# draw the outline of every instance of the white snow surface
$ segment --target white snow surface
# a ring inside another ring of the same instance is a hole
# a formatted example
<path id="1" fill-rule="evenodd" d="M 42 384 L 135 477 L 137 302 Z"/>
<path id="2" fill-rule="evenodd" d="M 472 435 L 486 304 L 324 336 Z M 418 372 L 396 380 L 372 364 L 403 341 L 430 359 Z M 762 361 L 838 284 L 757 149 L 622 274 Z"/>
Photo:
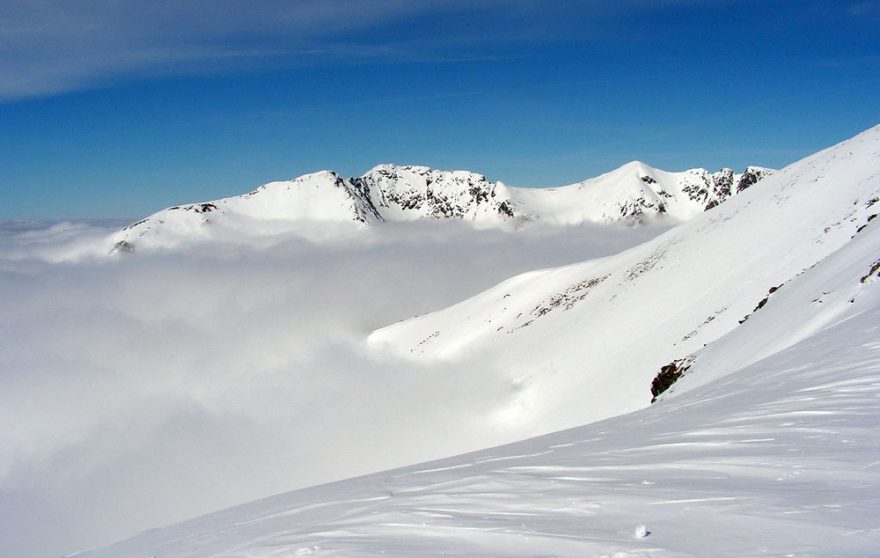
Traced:
<path id="1" fill-rule="evenodd" d="M 475 556 L 742 557 L 746 556 L 871 557 L 880 545 L 880 459 L 880 278 L 875 275 L 862 282 L 866 263 L 880 255 L 880 228 L 873 231 L 790 283 L 763 310 L 739 329 L 740 335 L 724 337 L 708 347 L 730 372 L 721 376 L 698 360 L 677 386 L 691 388 L 641 411 L 510 445 L 272 497 L 159 530 L 149 531 L 123 542 L 75 555 L 79 558 L 187 558 L 323 556 Z M 790 330 L 798 330 L 805 313 L 825 324 L 790 346 Z M 761 349 L 769 342 L 789 346 L 744 367 L 740 356 Z M 817 294 L 824 296 L 823 303 L 810 301 Z M 790 308 L 810 309 L 792 315 Z"/>
<path id="2" fill-rule="evenodd" d="M 488 358 L 503 374 L 514 399 L 494 413 L 499 429 L 527 423 L 564 429 L 647 406 L 652 396 L 645 388 L 663 364 L 685 357 L 735 328 L 773 288 L 785 283 L 846 244 L 858 228 L 880 210 L 880 135 L 877 128 L 805 159 L 763 180 L 759 188 L 753 188 L 640 246 L 606 258 L 519 275 L 452 307 L 380 329 L 370 334 L 369 343 L 375 350 L 409 360 L 442 362 L 452 367 Z"/>
<path id="3" fill-rule="evenodd" d="M 123 557 L 434 556 L 875 556 L 880 540 L 880 254 L 880 126 L 784 169 L 753 189 L 636 248 L 603 259 L 520 275 L 450 308 L 378 330 L 369 339 L 375 353 L 417 363 L 440 362 L 455 381 L 457 369 L 497 376 L 501 405 L 485 409 L 499 432 L 590 424 L 475 453 L 302 490 L 253 502 L 77 555 L 81 558 Z M 689 365 L 680 379 L 652 406 L 648 389 L 660 366 L 685 357 Z M 473 363 L 489 363 L 483 373 Z"/>
<path id="4" fill-rule="evenodd" d="M 529 223 L 552 225 L 571 225 L 641 220 L 660 217 L 685 220 L 741 192 L 773 171 L 750 166 L 741 174 L 726 168 L 714 173 L 699 168 L 673 174 L 638 162 L 632 162 L 602 176 L 561 188 L 514 188 L 469 171 L 442 171 L 420 166 L 379 165 L 361 176 L 346 179 L 331 171 L 312 173 L 292 180 L 268 183 L 245 195 L 168 208 L 130 225 L 112 236 L 107 243 L 117 251 L 170 248 L 200 240 L 264 237 L 293 232 L 314 240 L 346 234 L 354 234 L 363 226 L 388 221 L 411 221 L 425 219 L 461 219 L 479 228 L 515 229 Z"/>

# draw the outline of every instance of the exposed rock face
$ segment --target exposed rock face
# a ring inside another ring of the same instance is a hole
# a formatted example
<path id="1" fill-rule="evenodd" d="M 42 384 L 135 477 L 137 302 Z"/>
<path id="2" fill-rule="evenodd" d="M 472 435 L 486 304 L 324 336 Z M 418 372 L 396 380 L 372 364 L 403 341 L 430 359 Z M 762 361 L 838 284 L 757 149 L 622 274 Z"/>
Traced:
<path id="1" fill-rule="evenodd" d="M 125 240 L 121 240 L 114 244 L 110 254 L 115 253 L 129 253 L 134 252 L 134 246 Z"/>
<path id="2" fill-rule="evenodd" d="M 704 210 L 711 209 L 731 196 L 739 193 L 756 183 L 769 173 L 768 169 L 756 167 L 748 167 L 742 174 L 736 174 L 732 169 L 726 168 L 711 174 L 703 169 L 694 169 L 686 172 L 685 184 L 682 190 L 691 201 L 703 206 Z"/>
<path id="3" fill-rule="evenodd" d="M 766 296 L 758 302 L 756 306 L 751 313 L 743 317 L 738 323 L 741 324 L 745 322 L 749 319 L 751 315 L 760 310 L 766 305 L 772 295 L 780 289 L 784 285 L 780 284 L 780 285 L 772 287 L 768 291 L 767 296 Z"/>
<path id="4" fill-rule="evenodd" d="M 660 394 L 666 391 L 689 369 L 692 363 L 692 359 L 687 358 L 683 359 L 679 359 L 661 367 L 661 370 L 652 381 L 651 390 L 652 398 L 650 403 L 655 403 Z"/>
<path id="5" fill-rule="evenodd" d="M 867 274 L 866 274 L 860 278 L 860 282 L 864 284 L 873 276 L 876 277 L 880 277 L 880 258 L 872 264 Z"/>
<path id="6" fill-rule="evenodd" d="M 388 220 L 443 219 L 452 218 L 456 219 L 485 220 L 505 219 L 515 217 L 516 213 L 510 203 L 510 195 L 507 187 L 500 183 L 487 180 L 483 175 L 465 171 L 440 171 L 420 166 L 380 165 L 359 178 L 352 178 L 352 182 L 368 191 L 373 203 Z"/>

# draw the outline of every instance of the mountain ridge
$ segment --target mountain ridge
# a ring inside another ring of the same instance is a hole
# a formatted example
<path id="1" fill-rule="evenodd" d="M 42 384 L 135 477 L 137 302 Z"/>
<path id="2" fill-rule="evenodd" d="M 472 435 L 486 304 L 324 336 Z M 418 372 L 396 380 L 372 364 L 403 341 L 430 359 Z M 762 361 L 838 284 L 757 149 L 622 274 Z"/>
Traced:
<path id="1" fill-rule="evenodd" d="M 450 367 L 485 359 L 501 369 L 516 388 L 515 402 L 496 413 L 500 424 L 551 421 L 559 429 L 644 407 L 651 400 L 649 391 L 638 392 L 663 365 L 685 357 L 736 328 L 774 290 L 846 243 L 880 211 L 880 184 L 871 165 L 880 152 L 880 126 L 779 170 L 762 185 L 641 245 L 615 255 L 561 267 L 532 271 L 508 279 L 458 304 L 375 330 L 367 339 L 373 350 L 416 362 L 441 362 Z M 581 393 L 603 392 L 604 398 L 578 406 Z"/>
<path id="2" fill-rule="evenodd" d="M 771 169 L 749 165 L 741 174 L 727 168 L 714 172 L 696 168 L 681 172 L 666 172 L 635 160 L 605 174 L 570 185 L 550 188 L 513 187 L 470 171 L 444 171 L 416 165 L 380 164 L 358 177 L 345 178 L 334 171 L 318 171 L 286 181 L 270 182 L 239 196 L 169 207 L 136 222 L 112 235 L 112 252 L 132 252 L 140 244 L 168 247 L 187 241 L 212 238 L 218 226 L 240 234 L 274 234 L 280 232 L 302 232 L 312 223 L 334 223 L 342 227 L 370 225 L 385 222 L 454 219 L 466 221 L 479 228 L 515 229 L 526 224 L 573 225 L 589 222 L 598 223 L 631 222 L 667 216 L 679 220 L 686 220 L 738 194 L 772 173 Z"/>

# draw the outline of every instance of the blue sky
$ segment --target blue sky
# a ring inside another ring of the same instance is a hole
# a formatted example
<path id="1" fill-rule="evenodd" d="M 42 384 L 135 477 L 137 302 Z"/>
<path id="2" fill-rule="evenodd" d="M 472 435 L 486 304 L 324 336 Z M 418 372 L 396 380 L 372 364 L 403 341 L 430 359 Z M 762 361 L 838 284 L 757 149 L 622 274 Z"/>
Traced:
<path id="1" fill-rule="evenodd" d="M 157 2 L 140 4 L 103 0 L 85 2 L 0 0 L 0 219 L 137 217 L 173 204 L 243 193 L 262 183 L 327 168 L 355 176 L 384 161 L 477 171 L 512 185 L 549 186 L 576 182 L 637 158 L 664 169 L 740 167 L 750 164 L 780 167 L 880 122 L 880 1 L 765 1 L 705 0 L 530 1 L 380 0 Z"/>

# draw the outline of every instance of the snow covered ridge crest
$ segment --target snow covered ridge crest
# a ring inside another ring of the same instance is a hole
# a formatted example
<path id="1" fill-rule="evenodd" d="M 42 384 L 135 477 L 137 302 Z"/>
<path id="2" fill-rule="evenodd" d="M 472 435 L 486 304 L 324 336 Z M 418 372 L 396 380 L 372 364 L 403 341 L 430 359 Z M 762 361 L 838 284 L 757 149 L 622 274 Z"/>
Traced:
<path id="1" fill-rule="evenodd" d="M 640 162 L 631 162 L 613 171 L 579 183 L 557 188 L 518 188 L 491 181 L 481 174 L 465 171 L 443 171 L 420 166 L 379 165 L 361 176 L 346 179 L 332 171 L 322 171 L 286 181 L 268 183 L 247 194 L 216 200 L 167 208 L 129 226 L 112 236 L 113 252 L 130 252 L 142 244 L 154 247 L 169 247 L 184 241 L 218 238 L 242 233 L 259 236 L 290 232 L 308 232 L 318 224 L 359 227 L 374 223 L 431 219 L 461 219 L 483 228 L 515 228 L 530 222 L 560 225 L 633 221 L 663 215 L 685 221 L 739 193 L 774 171 L 759 167 L 748 167 L 742 174 L 726 168 L 713 173 L 702 168 L 675 173 L 659 170 Z"/>
<path id="2" fill-rule="evenodd" d="M 645 408 L 664 386 L 651 384 L 670 363 L 681 363 L 709 344 L 741 328 L 754 329 L 752 315 L 775 303 L 777 290 L 854 240 L 875 230 L 880 207 L 880 126 L 793 164 L 717 208 L 696 217 L 637 247 L 605 258 L 525 273 L 508 279 L 458 304 L 380 328 L 369 334 L 368 345 L 379 353 L 419 363 L 441 363 L 448 368 L 463 367 L 476 362 L 490 362 L 507 375 L 513 401 L 495 414 L 500 426 L 536 423 L 561 429 Z M 858 260 L 859 281 L 870 282 L 880 268 L 875 251 Z M 816 326 L 806 317 L 790 325 L 787 344 L 797 341 L 797 329 Z M 753 351 L 742 356 L 743 365 L 770 353 Z M 821 289 L 806 300 L 815 307 L 825 295 Z"/>

